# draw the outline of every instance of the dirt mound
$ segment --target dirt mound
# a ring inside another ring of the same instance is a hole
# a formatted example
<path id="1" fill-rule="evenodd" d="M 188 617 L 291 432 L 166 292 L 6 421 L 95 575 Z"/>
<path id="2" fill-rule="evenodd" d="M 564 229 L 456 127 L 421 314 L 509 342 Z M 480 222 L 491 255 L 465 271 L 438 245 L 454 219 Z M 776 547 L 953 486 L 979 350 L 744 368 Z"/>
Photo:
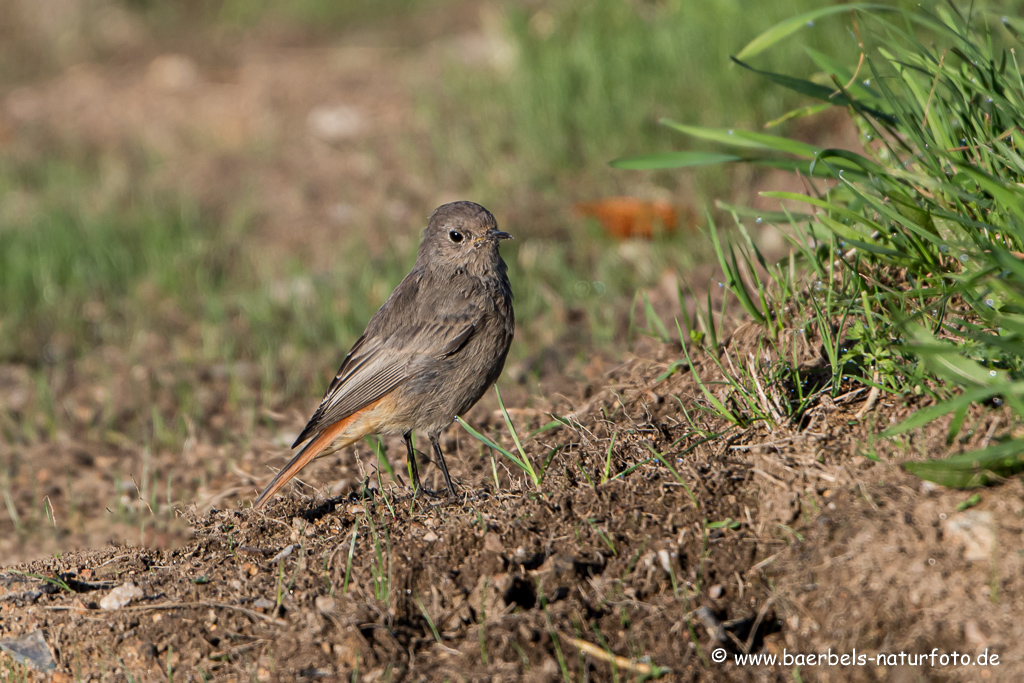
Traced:
<path id="1" fill-rule="evenodd" d="M 867 419 L 855 420 L 865 394 L 819 403 L 792 427 L 731 429 L 700 412 L 701 394 L 690 372 L 662 376 L 679 351 L 665 347 L 656 358 L 621 366 L 562 427 L 541 432 L 524 444 L 536 463 L 547 463 L 542 485 L 534 488 L 456 427 L 447 436 L 452 468 L 465 494 L 460 501 L 420 494 L 370 478 L 341 497 L 285 495 L 264 514 L 252 514 L 248 492 L 224 496 L 233 508 L 188 516 L 195 538 L 179 548 L 118 547 L 67 554 L 14 568 L 0 575 L 1 638 L 40 632 L 56 657 L 59 679 L 292 680 L 297 678 L 362 680 L 611 679 L 668 675 L 674 680 L 774 680 L 795 666 L 740 665 L 732 657 L 742 654 L 845 653 L 932 653 L 999 654 L 998 666 L 906 665 L 796 666 L 797 670 L 819 680 L 1007 679 L 1020 670 L 1020 627 L 1013 618 L 1021 605 L 1020 482 L 984 492 L 981 504 L 958 513 L 962 493 L 937 490 L 863 455 L 879 420 L 895 419 L 897 407 L 878 404 Z M 131 582 L 141 593 L 119 609 L 107 610 L 113 588 Z M 549 421 L 535 410 L 512 410 L 522 434 Z M 706 381 L 714 366 L 707 358 L 696 366 Z M 747 350 L 736 340 L 731 354 L 742 358 Z"/>
<path id="2" fill-rule="evenodd" d="M 539 491 L 484 456 L 461 458 L 462 502 L 411 494 L 406 488 L 367 488 L 331 499 L 290 498 L 273 504 L 265 517 L 245 510 L 216 511 L 192 521 L 196 539 L 179 549 L 120 548 L 68 555 L 23 567 L 23 571 L 52 578 L 49 582 L 10 573 L 4 611 L 24 617 L 4 620 L 7 634 L 41 627 L 64 669 L 75 671 L 121 670 L 152 674 L 167 671 L 288 679 L 295 675 L 330 677 L 353 671 L 438 679 L 451 674 L 477 679 L 496 674 L 516 679 L 528 671 L 552 678 L 581 667 L 601 673 L 656 672 L 662 667 L 697 677 L 706 654 L 689 625 L 693 609 L 708 607 L 707 619 L 727 622 L 737 642 L 756 647 L 776 625 L 775 615 L 757 612 L 765 593 L 742 578 L 756 560 L 758 543 L 746 520 L 757 505 L 751 494 L 751 476 L 741 460 L 684 454 L 674 400 L 638 389 L 602 393 L 566 427 L 544 433 L 528 444 L 538 463 L 551 458 Z M 136 583 L 145 596 L 116 612 L 97 611 L 99 599 L 116 584 Z M 647 387 L 664 366 L 628 367 L 634 387 Z M 478 444 L 463 433 L 450 432 L 448 449 L 479 453 Z M 651 454 L 654 449 L 674 466 L 678 480 Z M 55 581 L 73 582 L 75 590 L 52 590 Z"/>

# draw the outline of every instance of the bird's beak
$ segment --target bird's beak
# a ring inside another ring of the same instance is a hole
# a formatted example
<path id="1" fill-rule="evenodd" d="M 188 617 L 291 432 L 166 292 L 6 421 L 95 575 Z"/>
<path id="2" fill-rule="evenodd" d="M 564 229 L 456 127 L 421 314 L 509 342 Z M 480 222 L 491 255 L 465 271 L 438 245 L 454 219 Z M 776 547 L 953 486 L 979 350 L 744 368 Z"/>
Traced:
<path id="1" fill-rule="evenodd" d="M 496 231 L 498 230 L 489 232 L 491 237 L 501 240 L 506 239 L 510 239 L 508 240 L 514 239 L 512 235 L 506 232 L 502 231 Z"/>

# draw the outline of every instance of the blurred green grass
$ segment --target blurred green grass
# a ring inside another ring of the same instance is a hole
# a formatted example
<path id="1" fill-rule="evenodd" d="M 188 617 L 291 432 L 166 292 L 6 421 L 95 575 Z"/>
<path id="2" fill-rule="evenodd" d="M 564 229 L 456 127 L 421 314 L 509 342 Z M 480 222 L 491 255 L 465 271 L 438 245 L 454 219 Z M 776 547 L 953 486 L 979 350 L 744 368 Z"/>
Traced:
<path id="1" fill-rule="evenodd" d="M 711 255 L 702 237 L 686 230 L 649 240 L 613 241 L 598 225 L 570 216 L 573 201 L 612 194 L 651 194 L 696 207 L 731 182 L 740 191 L 751 186 L 751 176 L 701 174 L 695 183 L 667 172 L 627 173 L 608 168 L 610 158 L 670 148 L 676 139 L 655 124 L 665 114 L 693 123 L 760 126 L 793 102 L 729 65 L 728 56 L 773 21 L 814 3 L 792 0 L 773 5 L 726 1 L 697 7 L 673 0 L 657 3 L 565 0 L 543 5 L 500 5 L 483 32 L 494 31 L 519 56 L 503 68 L 466 64 L 465 36 L 477 30 L 480 6 L 395 0 L 379 2 L 188 0 L 180 4 L 115 0 L 144 21 L 153 44 L 61 51 L 28 35 L 0 46 L 0 85 L 34 85 L 58 74 L 76 58 L 138 70 L 160 53 L 181 52 L 215 73 L 270 34 L 289 49 L 320 48 L 360 39 L 362 27 L 382 29 L 397 17 L 403 25 L 388 35 L 413 55 L 438 46 L 464 52 L 439 75 L 429 63 L 419 89 L 422 116 L 414 129 L 396 131 L 411 167 L 407 203 L 422 214 L 395 227 L 385 218 L 359 224 L 382 234 L 332 232 L 321 248 L 338 255 L 319 271 L 286 249 L 303 241 L 276 240 L 274 254 L 259 238 L 285 225 L 262 225 L 257 201 L 243 190 L 225 189 L 213 207 L 158 178 L 156 152 L 130 146 L 86 149 L 96 141 L 66 139 L 44 127 L 0 150 L 0 366 L 23 397 L 0 410 L 0 486 L 40 527 L 47 521 L 37 491 L 23 482 L 39 467 L 31 448 L 53 443 L 69 480 L 77 476 L 70 444 L 114 458 L 98 510 L 120 504 L 124 474 L 138 475 L 141 495 L 191 502 L 202 491 L 238 482 L 235 464 L 263 475 L 267 453 L 287 450 L 288 432 L 308 411 L 346 350 L 414 261 L 415 235 L 426 220 L 425 197 L 466 197 L 485 203 L 518 239 L 503 247 L 516 297 L 518 329 L 502 385 L 526 384 L 504 395 L 527 404 L 566 390 L 594 357 L 621 358 L 652 316 L 636 294 L 643 289 L 662 307 L 674 305 L 674 276 Z M 835 41 L 838 50 L 855 44 L 838 21 L 805 30 L 812 45 Z M 766 67 L 793 71 L 804 54 L 782 49 Z M 253 152 L 221 153 L 221 162 L 244 166 Z M 103 165 L 113 159 L 127 180 L 111 182 Z M 98 502 L 66 494 L 72 508 Z M 87 41 L 89 21 L 74 34 Z"/>
<path id="2" fill-rule="evenodd" d="M 731 67 L 727 58 L 766 25 L 815 3 L 793 0 L 771 5 L 727 1 L 698 8 L 676 1 L 653 3 L 565 1 L 542 6 L 502 5 L 497 28 L 518 54 L 509 71 L 450 65 L 443 93 L 435 90 L 428 104 L 426 139 L 409 130 L 410 146 L 432 159 L 438 193 L 444 187 L 488 204 L 519 239 L 506 247 L 520 325 L 509 363 L 519 371 L 502 382 L 528 381 L 563 372 L 573 358 L 585 363 L 596 350 L 619 354 L 639 329 L 634 310 L 638 290 L 659 284 L 665 274 L 690 269 L 706 250 L 702 239 L 685 230 L 650 241 L 614 242 L 597 225 L 571 220 L 567 210 L 574 198 L 655 188 L 682 202 L 700 205 L 704 198 L 669 173 L 627 174 L 605 165 L 614 156 L 664 148 L 670 138 L 655 122 L 663 114 L 710 124 L 725 120 L 759 125 L 792 104 L 782 94 Z M 343 236 L 340 251 L 362 257 L 340 259 L 327 271 L 311 272 L 297 255 L 285 253 L 267 259 L 249 237 L 257 226 L 241 209 L 228 219 L 201 209 L 195 198 L 148 190 L 143 167 L 115 201 L 103 200 L 103 179 L 93 162 L 53 144 L 33 158 L 0 160 L 0 361 L 47 367 L 110 346 L 132 354 L 140 333 L 151 332 L 168 341 L 172 362 L 188 365 L 245 362 L 258 366 L 253 391 L 277 408 L 308 397 L 310 384 L 317 386 L 414 261 L 414 247 L 391 245 L 372 258 L 361 234 Z M 296 20 L 341 34 L 346 21 L 385 22 L 405 11 L 407 21 L 452 4 L 403 0 L 345 5 L 309 0 L 296 4 L 267 0 L 252 5 L 226 0 L 186 4 L 213 26 L 248 26 L 286 11 Z M 856 44 L 837 21 L 825 27 L 807 27 L 809 44 Z M 785 48 L 774 52 L 772 69 L 806 57 Z M 167 9 L 154 2 L 127 3 L 152 20 Z M 698 181 L 705 183 L 747 182 L 725 173 Z M 183 407 L 194 403 L 185 390 L 178 403 Z M 406 226 L 418 233 L 422 221 Z"/>
<path id="3" fill-rule="evenodd" d="M 723 122 L 757 128 L 794 104 L 796 97 L 742 72 L 729 60 L 746 42 L 777 21 L 821 5 L 817 0 L 784 0 L 773 3 L 754 3 L 732 0 L 697 5 L 679 0 L 652 3 L 594 0 L 503 6 L 502 22 L 516 58 L 512 68 L 481 73 L 458 66 L 447 77 L 449 97 L 435 98 L 432 92 L 426 109 L 432 113 L 434 144 L 441 162 L 438 169 L 452 183 L 467 186 L 483 194 L 521 193 L 524 186 L 537 193 L 565 192 L 575 197 L 634 189 L 637 178 L 672 191 L 683 191 L 678 174 L 627 175 L 608 172 L 606 162 L 619 156 L 669 148 L 678 141 L 656 121 L 670 115 L 689 123 L 717 124 Z M 810 65 L 803 45 L 856 56 L 856 39 L 838 20 L 807 27 L 798 43 L 781 46 L 759 64 L 774 71 Z M 696 205 L 713 195 L 729 194 L 726 186 L 733 178 L 717 169 L 698 174 Z"/>
<path id="4" fill-rule="evenodd" d="M 297 258 L 286 256 L 270 270 L 245 249 L 246 223 L 224 226 L 187 198 L 130 193 L 116 202 L 93 206 L 103 178 L 86 167 L 56 158 L 28 163 L 0 162 L 0 191 L 7 199 L 0 220 L 0 360 L 37 364 L 83 354 L 100 345 L 127 346 L 140 330 L 178 336 L 197 347 L 196 358 L 214 362 L 237 359 L 285 364 L 317 349 L 341 347 L 355 341 L 366 322 L 416 260 L 413 249 L 385 251 L 379 258 L 339 259 L 330 271 L 309 272 Z M 565 338 L 577 352 L 623 339 L 623 317 L 637 288 L 654 281 L 665 269 L 679 267 L 686 237 L 663 237 L 653 243 L 617 244 L 594 227 L 564 239 L 529 238 L 506 246 L 505 253 L 516 293 L 521 335 L 513 358 L 526 358 Z M 368 253 L 359 234 L 349 237 L 351 253 Z"/>
<path id="5" fill-rule="evenodd" d="M 169 4 L 158 0 L 122 0 L 125 6 L 144 15 L 152 22 L 163 22 L 175 25 L 197 21 L 210 26 L 251 27 L 261 23 L 285 22 L 294 26 L 321 31 L 336 30 L 352 23 L 362 24 L 387 21 L 431 4 L 440 4 L 447 0 L 436 0 L 432 3 L 428 0 L 329 0 L 186 0 Z"/>

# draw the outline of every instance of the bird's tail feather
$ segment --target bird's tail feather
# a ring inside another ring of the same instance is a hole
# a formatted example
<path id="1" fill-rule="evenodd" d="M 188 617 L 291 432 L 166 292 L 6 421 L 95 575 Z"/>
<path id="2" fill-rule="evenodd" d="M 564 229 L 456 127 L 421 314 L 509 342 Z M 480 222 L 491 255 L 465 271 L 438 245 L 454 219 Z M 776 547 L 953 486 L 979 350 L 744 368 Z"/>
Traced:
<path id="1" fill-rule="evenodd" d="M 335 423 L 329 426 L 307 444 L 288 464 L 285 468 L 281 469 L 254 504 L 253 509 L 258 510 L 265 506 L 271 497 L 275 494 L 302 469 L 315 458 L 341 434 L 358 415 L 357 413 Z M 356 441 L 360 437 L 355 437 L 350 440 L 346 439 L 344 443 L 337 444 L 338 449 Z"/>

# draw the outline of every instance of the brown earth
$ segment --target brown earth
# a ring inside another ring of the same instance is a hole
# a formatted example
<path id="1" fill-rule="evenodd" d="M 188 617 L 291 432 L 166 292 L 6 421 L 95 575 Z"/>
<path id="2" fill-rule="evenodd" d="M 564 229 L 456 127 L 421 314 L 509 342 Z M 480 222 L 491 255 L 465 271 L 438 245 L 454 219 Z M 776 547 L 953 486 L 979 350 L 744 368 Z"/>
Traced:
<path id="1" fill-rule="evenodd" d="M 969 495 L 924 484 L 897 467 L 905 460 L 947 453 L 945 423 L 897 442 L 875 440 L 875 434 L 917 407 L 860 392 L 816 400 L 798 419 L 734 430 L 702 410 L 708 405 L 689 370 L 658 380 L 683 351 L 644 341 L 614 368 L 600 360 L 564 367 L 536 393 L 512 386 L 504 397 L 523 436 L 561 415 L 570 423 L 525 440 L 534 463 L 550 460 L 539 488 L 455 426 L 444 439 L 462 500 L 412 495 L 400 480 L 378 471 L 366 446 L 321 459 L 263 515 L 248 509 L 313 406 L 267 394 L 258 369 L 242 363 L 211 367 L 184 360 L 173 340 L 141 332 L 130 350 L 104 348 L 45 370 L 12 363 L 0 366 L 0 424 L 6 433 L 33 432 L 28 447 L 0 441 L 6 516 L 0 520 L 0 641 L 39 632 L 57 668 L 43 674 L 0 654 L 0 678 L 7 680 L 634 680 L 661 674 L 666 680 L 1018 680 L 1024 675 L 1022 561 L 1024 509 L 1020 479 L 984 490 L 973 508 L 957 510 Z M 257 255 L 298 254 L 315 270 L 357 226 L 394 239 L 431 206 L 463 189 L 438 181 L 431 163 L 391 132 L 420 129 L 409 83 L 438 73 L 447 44 L 488 61 L 503 49 L 472 15 L 426 31 L 415 50 L 396 50 L 372 34 L 361 43 L 302 49 L 280 36 L 214 50 L 167 52 L 122 26 L 134 60 L 91 61 L 3 94 L 0 109 L 0 143 L 8 154 L 36 154 L 40 145 L 80 141 L 104 152 L 101 202 L 116 202 L 138 172 L 154 187 L 180 188 L 228 218 L 234 210 L 255 213 Z M 738 666 L 732 654 L 852 653 L 998 653 L 999 665 Z M 161 439 L 154 414 L 170 419 L 180 383 L 194 387 L 203 423 L 191 425 L 184 449 Z M 1007 416 L 977 409 L 955 450 L 984 444 Z M 512 446 L 492 394 L 467 416 L 468 423 Z M 764 356 L 757 335 L 745 327 L 728 344 L 731 363 Z M 142 593 L 120 609 L 104 610 L 100 603 L 127 581 Z M 31 211 L 30 197 L 3 197 L 0 211 Z M 312 367 L 295 381 L 317 387 L 331 368 Z M 799 343 L 802 364 L 821 367 L 815 343 Z M 719 375 L 710 358 L 699 357 L 695 368 L 705 381 Z M 440 488 L 436 468 L 425 465 L 426 485 Z M 388 439 L 389 454 L 405 453 L 399 440 Z M 434 40 L 447 30 L 465 41 Z M 721 647 L 731 661 L 711 661 Z M 151 432 L 145 443 L 125 436 Z"/>
<path id="2" fill-rule="evenodd" d="M 907 408 L 880 401 L 868 407 L 863 391 L 817 401 L 796 424 L 731 430 L 700 412 L 701 397 L 692 372 L 657 380 L 680 351 L 664 347 L 615 369 L 574 412 L 552 405 L 570 424 L 525 441 L 534 463 L 550 461 L 539 488 L 523 480 L 458 428 L 448 431 L 446 447 L 464 496 L 455 502 L 359 475 L 349 455 L 311 467 L 306 482 L 350 481 L 337 496 L 291 492 L 260 515 L 247 509 L 264 477 L 221 496 L 217 509 L 176 511 L 192 537 L 177 547 L 142 544 L 59 554 L 0 573 L 3 638 L 41 630 L 58 663 L 60 680 L 251 679 L 476 680 L 644 678 L 659 672 L 674 680 L 782 680 L 794 668 L 711 663 L 717 647 L 729 653 L 884 653 L 999 654 L 999 666 L 798 666 L 804 680 L 1012 680 L 1022 673 L 1020 640 L 1022 499 L 1019 480 L 983 492 L 980 505 L 957 512 L 965 494 L 924 485 L 895 466 L 910 451 L 872 442 L 877 428 L 907 414 Z M 142 590 L 130 605 L 110 612 L 99 608 L 100 599 L 127 581 Z M 754 334 L 735 335 L 727 356 L 742 360 L 757 347 Z M 511 411 L 522 433 L 549 420 L 535 409 Z M 977 447 L 998 415 L 977 414 L 969 444 Z M 469 420 L 482 429 L 501 418 L 478 407 Z M 715 374 L 707 357 L 695 365 L 705 380 Z M 693 427 L 683 418 L 682 405 L 697 419 Z M 939 429 L 919 440 L 943 439 Z"/>

